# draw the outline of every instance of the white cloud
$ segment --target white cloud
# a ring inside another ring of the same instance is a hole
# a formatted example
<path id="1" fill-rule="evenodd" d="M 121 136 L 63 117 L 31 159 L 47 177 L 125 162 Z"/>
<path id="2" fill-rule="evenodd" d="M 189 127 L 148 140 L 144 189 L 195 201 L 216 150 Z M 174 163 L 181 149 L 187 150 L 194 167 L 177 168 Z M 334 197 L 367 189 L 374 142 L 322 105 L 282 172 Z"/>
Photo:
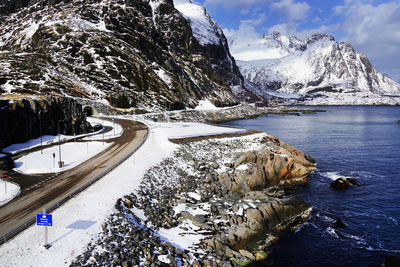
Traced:
<path id="1" fill-rule="evenodd" d="M 221 6 L 227 10 L 231 10 L 235 8 L 240 8 L 245 10 L 249 10 L 252 7 L 259 4 L 264 4 L 270 2 L 270 0 L 205 0 L 203 5 L 216 6 Z"/>
<path id="2" fill-rule="evenodd" d="M 344 21 L 338 26 L 345 34 L 342 40 L 349 42 L 355 47 L 358 52 L 362 52 L 366 54 L 378 70 L 386 71 L 390 74 L 390 69 L 398 68 L 400 60 L 400 2 L 394 1 L 373 5 L 372 1 L 347 0 L 344 5 L 335 7 L 336 14 L 344 17 Z"/>
<path id="3" fill-rule="evenodd" d="M 265 21 L 267 17 L 264 13 L 261 13 L 253 16 L 256 18 L 253 19 L 243 20 L 239 21 L 241 22 L 241 24 L 257 26 L 264 22 L 266 22 Z M 255 17 L 256 15 L 257 17 Z"/>
<path id="4" fill-rule="evenodd" d="M 308 18 L 308 12 L 309 14 L 310 6 L 305 2 L 295 2 L 292 0 L 281 0 L 277 2 L 273 2 L 271 5 L 271 9 L 281 13 L 285 15 L 289 21 L 297 21 Z"/>

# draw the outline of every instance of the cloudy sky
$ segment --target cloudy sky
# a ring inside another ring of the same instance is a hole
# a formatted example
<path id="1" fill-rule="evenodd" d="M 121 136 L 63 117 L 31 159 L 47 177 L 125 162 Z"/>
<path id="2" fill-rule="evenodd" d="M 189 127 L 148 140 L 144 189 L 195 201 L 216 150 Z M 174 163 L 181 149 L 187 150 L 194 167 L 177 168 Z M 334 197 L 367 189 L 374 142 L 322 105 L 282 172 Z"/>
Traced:
<path id="1" fill-rule="evenodd" d="M 333 35 L 337 41 L 343 41 L 350 42 L 355 48 L 357 52 L 366 54 L 376 69 L 400 81 L 400 0 L 311 0 L 307 1 L 297 0 L 193 0 L 197 3 L 206 7 L 211 16 L 224 30 L 227 35 L 233 34 L 240 29 L 259 34 L 267 33 L 276 30 L 288 35 L 292 34 L 303 39 L 317 32 L 321 32 Z"/>

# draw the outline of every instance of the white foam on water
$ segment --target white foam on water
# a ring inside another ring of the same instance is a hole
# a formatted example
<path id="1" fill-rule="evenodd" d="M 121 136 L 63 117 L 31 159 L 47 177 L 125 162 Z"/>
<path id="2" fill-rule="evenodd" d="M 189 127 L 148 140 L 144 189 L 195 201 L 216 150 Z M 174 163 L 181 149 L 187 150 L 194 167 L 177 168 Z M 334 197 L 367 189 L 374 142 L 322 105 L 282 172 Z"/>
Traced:
<path id="1" fill-rule="evenodd" d="M 316 213 L 316 216 L 322 220 L 322 221 L 330 223 L 334 223 L 336 221 L 335 219 L 325 215 L 321 215 L 318 211 L 318 213 Z"/>
<path id="2" fill-rule="evenodd" d="M 325 232 L 329 234 L 331 236 L 336 238 L 340 238 L 339 237 L 336 233 L 336 232 L 333 228 L 329 227 L 328 227 Z"/>
<path id="3" fill-rule="evenodd" d="M 324 177 L 328 178 L 334 181 L 335 180 L 342 177 L 347 178 L 358 179 L 359 177 L 360 176 L 346 175 L 341 174 L 338 172 L 321 172 L 320 175 Z"/>

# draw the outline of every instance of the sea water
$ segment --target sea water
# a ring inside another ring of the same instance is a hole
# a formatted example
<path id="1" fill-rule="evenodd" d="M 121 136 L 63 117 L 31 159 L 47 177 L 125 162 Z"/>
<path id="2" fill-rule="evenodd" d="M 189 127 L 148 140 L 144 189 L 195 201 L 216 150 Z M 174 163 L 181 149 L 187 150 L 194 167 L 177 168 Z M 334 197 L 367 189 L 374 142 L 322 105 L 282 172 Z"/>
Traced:
<path id="1" fill-rule="evenodd" d="M 296 116 L 287 116 L 271 115 L 254 119 L 233 121 L 223 124 L 226 125 L 265 131 L 313 156 L 317 162 L 318 171 L 311 175 L 307 186 L 298 188 L 291 194 L 296 197 L 304 200 L 313 206 L 312 215 L 303 226 L 292 233 L 286 234 L 271 248 L 274 262 L 277 266 L 381 266 L 387 256 L 400 256 L 400 124 L 395 123 L 400 119 L 400 107 L 378 106 L 333 106 L 316 108 L 328 110 L 324 113 Z M 360 186 L 352 187 L 345 191 L 336 191 L 330 187 L 330 182 L 339 177 L 356 178 Z M 346 229 L 336 229 L 332 224 L 339 218 L 346 224 Z"/>

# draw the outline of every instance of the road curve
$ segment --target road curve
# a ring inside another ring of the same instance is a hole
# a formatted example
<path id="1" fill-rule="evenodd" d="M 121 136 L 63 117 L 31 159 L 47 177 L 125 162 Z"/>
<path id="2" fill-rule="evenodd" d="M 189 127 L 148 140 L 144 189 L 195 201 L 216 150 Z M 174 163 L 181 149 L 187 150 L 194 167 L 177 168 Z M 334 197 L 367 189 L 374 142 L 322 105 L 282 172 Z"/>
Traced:
<path id="1" fill-rule="evenodd" d="M 3 236 L 35 216 L 36 213 L 42 213 L 43 208 L 47 208 L 55 204 L 85 184 L 101 174 L 122 159 L 126 157 L 144 142 L 148 132 L 148 128 L 144 124 L 130 120 L 116 119 L 116 122 L 122 125 L 124 132 L 119 138 L 113 139 L 114 143 L 109 148 L 74 168 L 61 173 L 50 180 L 35 190 L 30 191 L 28 190 L 24 191 L 16 198 L 4 206 L 0 207 L 0 236 Z"/>

